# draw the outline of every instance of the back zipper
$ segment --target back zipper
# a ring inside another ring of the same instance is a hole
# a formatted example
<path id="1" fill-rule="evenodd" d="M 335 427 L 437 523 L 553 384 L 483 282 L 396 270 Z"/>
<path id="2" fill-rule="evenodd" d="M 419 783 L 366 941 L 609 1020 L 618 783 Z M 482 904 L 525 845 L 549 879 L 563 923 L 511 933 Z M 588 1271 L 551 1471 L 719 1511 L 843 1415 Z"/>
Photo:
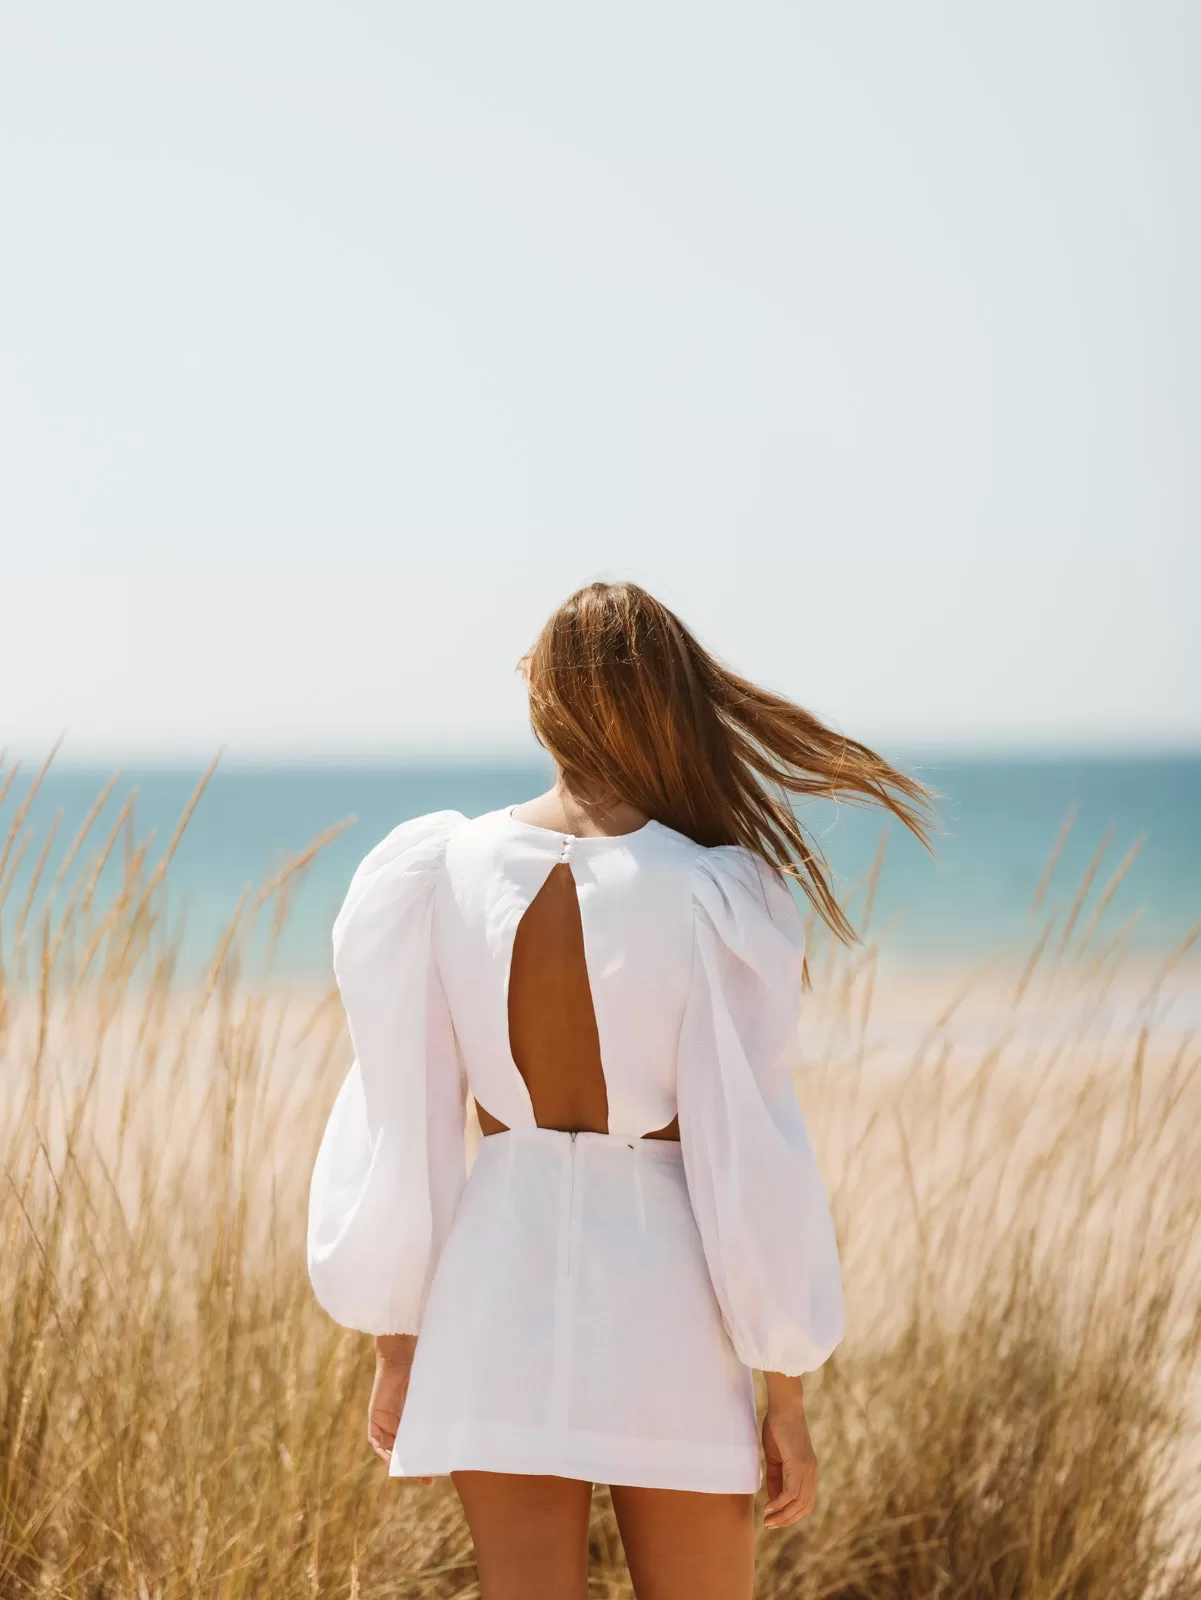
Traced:
<path id="1" fill-rule="evenodd" d="M 567 1226 L 568 1235 L 565 1276 L 571 1276 L 574 1227 L 574 1202 L 577 1131 L 571 1131 L 569 1135 L 571 1143 L 570 1152 L 569 1197 Z"/>

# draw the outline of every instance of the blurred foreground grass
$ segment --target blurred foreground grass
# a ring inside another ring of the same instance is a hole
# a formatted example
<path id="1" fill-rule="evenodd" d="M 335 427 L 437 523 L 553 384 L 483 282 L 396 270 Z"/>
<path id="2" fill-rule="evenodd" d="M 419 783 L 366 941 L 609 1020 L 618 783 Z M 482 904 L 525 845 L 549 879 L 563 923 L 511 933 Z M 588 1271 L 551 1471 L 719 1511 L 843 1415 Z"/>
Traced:
<path id="1" fill-rule="evenodd" d="M 371 1341 L 335 1328 L 311 1300 L 302 1252 L 306 1189 L 317 1137 L 349 1055 L 336 991 L 307 991 L 244 969 L 246 938 L 256 920 L 280 928 L 302 859 L 241 908 L 202 982 L 180 981 L 164 890 L 170 845 L 155 862 L 127 807 L 104 839 L 85 826 L 52 884 L 26 822 L 27 796 L 0 834 L 0 913 L 11 931 L 0 969 L 0 1597 L 474 1596 L 470 1544 L 450 1485 L 391 1482 L 364 1442 Z M 816 942 L 801 1095 L 836 1208 L 848 1290 L 848 1340 L 808 1388 L 821 1470 L 820 1509 L 803 1525 L 761 1540 L 758 1595 L 838 1600 L 1201 1597 L 1197 1483 L 1201 1361 L 1201 1049 L 1171 1025 L 1167 1002 L 1187 967 L 1130 973 L 1119 937 L 1101 943 L 1099 863 L 1076 897 L 1054 910 L 1040 884 L 1025 965 L 1001 962 L 953 995 L 930 988 L 909 992 L 907 1024 L 881 1022 L 875 947 L 847 955 Z M 596 1492 L 592 1545 L 594 1594 L 628 1596 L 619 1541 L 604 1492 Z M 124 878 L 116 899 L 95 897 L 100 865 L 118 857 Z M 5 909 L 20 858 L 34 860 L 33 886 Z M 861 924 L 870 912 L 871 880 L 852 892 Z"/>

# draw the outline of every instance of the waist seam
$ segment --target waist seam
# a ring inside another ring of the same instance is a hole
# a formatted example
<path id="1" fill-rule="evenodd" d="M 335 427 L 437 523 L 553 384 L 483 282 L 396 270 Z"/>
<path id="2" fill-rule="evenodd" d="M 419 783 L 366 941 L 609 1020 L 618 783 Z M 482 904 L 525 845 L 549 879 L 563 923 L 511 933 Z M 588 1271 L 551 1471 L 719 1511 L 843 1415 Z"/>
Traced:
<path id="1" fill-rule="evenodd" d="M 648 1159 L 660 1159 L 674 1162 L 683 1161 L 680 1141 L 652 1139 L 586 1130 L 576 1132 L 532 1126 L 513 1128 L 481 1136 L 480 1150 L 499 1142 L 527 1142 L 570 1150 L 573 1146 L 578 1155 L 585 1150 L 643 1153 Z"/>

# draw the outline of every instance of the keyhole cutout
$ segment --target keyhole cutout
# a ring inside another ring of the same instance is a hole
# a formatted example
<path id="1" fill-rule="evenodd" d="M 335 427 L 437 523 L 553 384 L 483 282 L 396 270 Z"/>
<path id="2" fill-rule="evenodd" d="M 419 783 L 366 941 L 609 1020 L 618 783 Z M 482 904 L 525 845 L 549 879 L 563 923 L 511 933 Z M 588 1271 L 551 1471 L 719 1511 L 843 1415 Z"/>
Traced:
<path id="1" fill-rule="evenodd" d="M 514 936 L 508 990 L 508 1025 L 511 1055 L 527 1087 L 537 1126 L 566 1131 L 608 1132 L 608 1101 L 593 1000 L 589 980 L 577 889 L 570 865 L 557 862 L 522 916 Z"/>

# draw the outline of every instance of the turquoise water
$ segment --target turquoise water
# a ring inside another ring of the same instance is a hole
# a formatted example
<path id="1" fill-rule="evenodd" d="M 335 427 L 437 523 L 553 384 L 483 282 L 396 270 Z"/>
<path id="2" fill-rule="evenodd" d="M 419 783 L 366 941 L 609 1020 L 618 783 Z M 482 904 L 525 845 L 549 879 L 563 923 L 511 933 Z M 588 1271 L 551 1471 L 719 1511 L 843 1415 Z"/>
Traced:
<path id="1" fill-rule="evenodd" d="M 1046 899 L 1065 908 L 1108 830 L 1113 830 L 1092 900 L 1138 836 L 1146 842 L 1102 919 L 1101 938 L 1143 907 L 1132 942 L 1146 953 L 1170 950 L 1201 917 L 1201 755 L 1083 758 L 902 758 L 903 764 L 940 790 L 944 828 L 933 861 L 893 825 L 871 925 L 888 929 L 886 946 L 909 960 L 967 959 L 1029 933 L 1028 904 L 1061 827 L 1073 804 L 1079 813 Z M 353 824 L 321 852 L 306 874 L 275 961 L 277 969 L 310 976 L 327 972 L 329 927 L 355 864 L 398 820 L 448 806 L 471 815 L 526 798 L 547 786 L 549 767 L 529 762 L 517 765 L 332 766 L 217 769 L 185 834 L 169 874 L 168 914 L 184 917 L 181 960 L 193 970 L 214 947 L 245 886 L 260 883 L 323 830 L 353 817 Z M 0 918 L 6 951 L 20 901 L 56 810 L 64 814 L 48 858 L 47 882 L 110 770 L 52 769 L 26 818 L 31 837 Z M 154 831 L 153 860 L 167 840 L 201 772 L 197 769 L 126 770 L 100 815 L 93 837 L 101 840 L 133 787 L 137 836 Z M 886 826 L 879 815 L 821 804 L 802 812 L 845 885 L 869 867 Z M 0 838 L 27 791 L 32 772 L 20 772 L 0 810 Z M 117 882 L 114 868 L 101 883 L 105 893 Z"/>

